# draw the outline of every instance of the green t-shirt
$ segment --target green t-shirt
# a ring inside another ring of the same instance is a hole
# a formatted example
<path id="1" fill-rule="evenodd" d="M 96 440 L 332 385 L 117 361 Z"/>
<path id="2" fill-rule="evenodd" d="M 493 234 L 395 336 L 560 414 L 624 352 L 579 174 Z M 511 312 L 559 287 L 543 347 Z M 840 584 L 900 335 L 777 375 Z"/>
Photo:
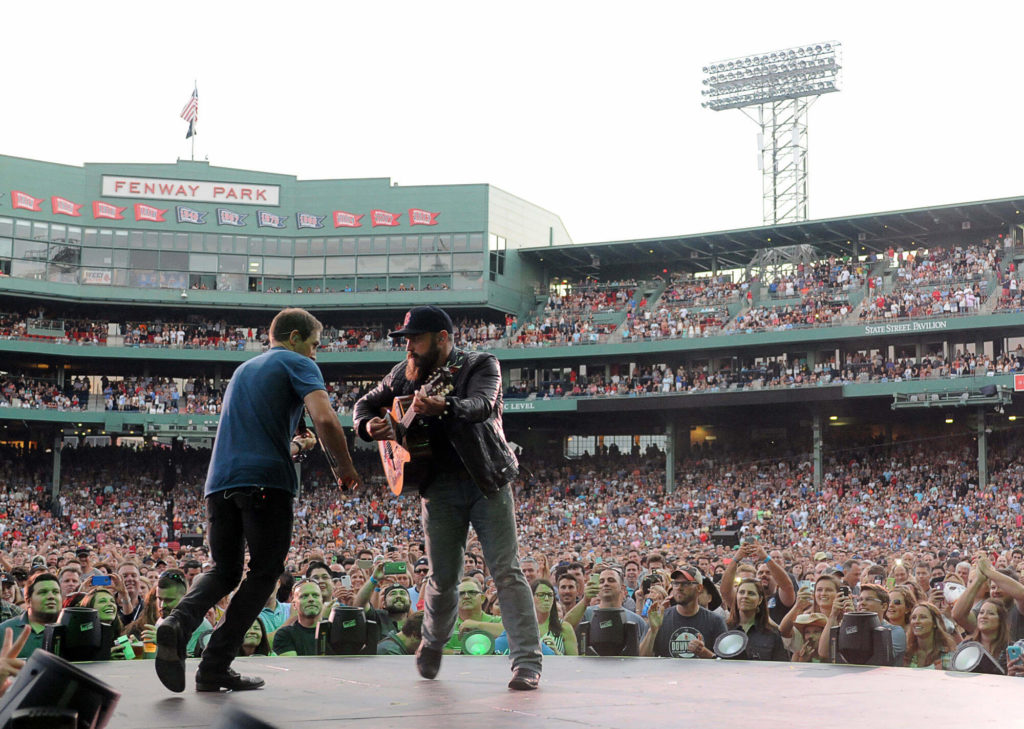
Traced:
<path id="1" fill-rule="evenodd" d="M 31 630 L 27 641 L 17 656 L 20 658 L 27 658 L 36 650 L 42 648 L 44 632 L 43 630 L 37 631 Z M 21 633 L 24 626 L 28 624 L 28 616 L 26 612 L 22 614 L 0 623 L 0 636 L 3 636 L 5 628 L 12 628 L 13 636 L 13 640 L 17 640 Z"/>

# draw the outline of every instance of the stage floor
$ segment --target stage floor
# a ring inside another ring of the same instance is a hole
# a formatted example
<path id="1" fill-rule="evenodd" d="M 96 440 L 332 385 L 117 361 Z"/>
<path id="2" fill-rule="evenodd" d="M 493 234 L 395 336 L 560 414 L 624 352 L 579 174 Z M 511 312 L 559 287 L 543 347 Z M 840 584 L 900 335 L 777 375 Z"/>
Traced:
<path id="1" fill-rule="evenodd" d="M 618 658 L 546 658 L 541 689 L 533 692 L 508 691 L 509 663 L 505 657 L 445 656 L 437 681 L 421 680 L 410 657 L 249 658 L 236 660 L 234 667 L 242 673 L 264 677 L 268 683 L 263 690 L 238 693 L 195 693 L 193 677 L 198 659 L 188 661 L 188 688 L 184 694 L 171 694 L 157 681 L 151 661 L 80 664 L 85 670 L 123 693 L 110 729 L 188 729 L 214 726 L 223 708 L 232 705 L 282 729 L 293 727 L 304 729 L 336 728 L 350 721 L 362 729 L 382 727 L 460 729 L 502 729 L 519 726 L 534 729 L 596 727 L 622 729 L 680 726 L 749 729 L 751 725 L 842 729 L 865 722 L 876 727 L 921 726 L 935 727 L 996 726 L 1014 712 L 1023 682 L 1007 677 L 908 669 L 726 661 Z"/>

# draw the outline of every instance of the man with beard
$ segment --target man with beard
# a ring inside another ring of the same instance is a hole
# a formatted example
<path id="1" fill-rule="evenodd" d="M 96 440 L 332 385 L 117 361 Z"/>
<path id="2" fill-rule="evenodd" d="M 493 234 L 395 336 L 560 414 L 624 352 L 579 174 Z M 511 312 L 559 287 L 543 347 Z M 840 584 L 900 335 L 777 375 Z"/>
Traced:
<path id="1" fill-rule="evenodd" d="M 505 439 L 502 426 L 503 398 L 498 360 L 487 352 L 467 352 L 454 348 L 452 339 L 454 328 L 448 314 L 436 306 L 420 306 L 409 310 L 401 328 L 388 336 L 406 339 L 406 361 L 395 366 L 389 374 L 354 406 L 354 428 L 364 440 L 394 440 L 395 434 L 381 412 L 391 407 L 396 397 L 413 395 L 410 408 L 426 425 L 432 456 L 429 474 L 418 486 L 422 494 L 421 515 L 431 572 L 423 586 L 425 617 L 416 663 L 421 676 L 433 680 L 439 671 L 444 646 L 452 634 L 458 607 L 456 591 L 463 568 L 468 528 L 471 523 L 480 541 L 484 559 L 496 586 L 509 638 L 513 675 L 508 688 L 527 691 L 539 685 L 541 665 L 540 641 L 531 591 L 519 563 L 514 504 L 510 484 L 518 472 L 518 462 Z M 430 396 L 420 390 L 423 384 L 441 366 L 452 375 L 452 394 Z"/>
<path id="2" fill-rule="evenodd" d="M 0 624 L 0 636 L 4 635 L 6 628 L 11 628 L 15 638 L 21 644 L 26 625 L 29 629 L 29 633 L 18 654 L 18 658 L 26 658 L 42 646 L 45 625 L 57 621 L 61 607 L 61 589 L 57 576 L 48 572 L 40 572 L 32 576 L 27 583 L 26 588 L 27 611 Z"/>
<path id="3" fill-rule="evenodd" d="M 376 620 L 380 626 L 382 635 L 399 630 L 409 615 L 412 604 L 408 590 L 403 586 L 397 583 L 389 585 L 382 590 L 379 609 L 374 609 L 370 603 L 370 599 L 373 593 L 380 590 L 379 584 L 383 577 L 384 562 L 379 562 L 375 567 L 369 579 L 365 582 L 353 599 L 352 603 L 354 607 L 365 608 L 369 618 Z"/>

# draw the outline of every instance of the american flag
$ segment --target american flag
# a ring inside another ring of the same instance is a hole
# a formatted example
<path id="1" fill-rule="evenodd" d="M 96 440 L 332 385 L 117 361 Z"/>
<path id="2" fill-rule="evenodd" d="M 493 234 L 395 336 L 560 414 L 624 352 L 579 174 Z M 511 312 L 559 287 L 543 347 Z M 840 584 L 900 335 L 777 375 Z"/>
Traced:
<path id="1" fill-rule="evenodd" d="M 183 119 L 189 122 L 189 127 L 186 136 L 186 140 L 197 133 L 196 127 L 198 115 L 198 93 L 197 88 L 195 88 L 188 102 L 183 109 L 180 115 Z"/>

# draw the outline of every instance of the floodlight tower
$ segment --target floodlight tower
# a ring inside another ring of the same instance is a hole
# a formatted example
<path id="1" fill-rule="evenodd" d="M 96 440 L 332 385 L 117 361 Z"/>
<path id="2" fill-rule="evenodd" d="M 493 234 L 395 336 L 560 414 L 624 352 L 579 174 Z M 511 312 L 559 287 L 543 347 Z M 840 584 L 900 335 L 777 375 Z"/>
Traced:
<path id="1" fill-rule="evenodd" d="M 738 108 L 759 125 L 758 145 L 760 150 L 759 167 L 763 173 L 763 219 L 765 224 L 802 221 L 808 219 L 808 183 L 807 166 L 808 134 L 807 113 L 811 104 L 822 94 L 839 91 L 840 47 L 839 42 L 826 42 L 712 63 L 702 69 L 705 74 L 702 106 L 715 111 Z"/>

